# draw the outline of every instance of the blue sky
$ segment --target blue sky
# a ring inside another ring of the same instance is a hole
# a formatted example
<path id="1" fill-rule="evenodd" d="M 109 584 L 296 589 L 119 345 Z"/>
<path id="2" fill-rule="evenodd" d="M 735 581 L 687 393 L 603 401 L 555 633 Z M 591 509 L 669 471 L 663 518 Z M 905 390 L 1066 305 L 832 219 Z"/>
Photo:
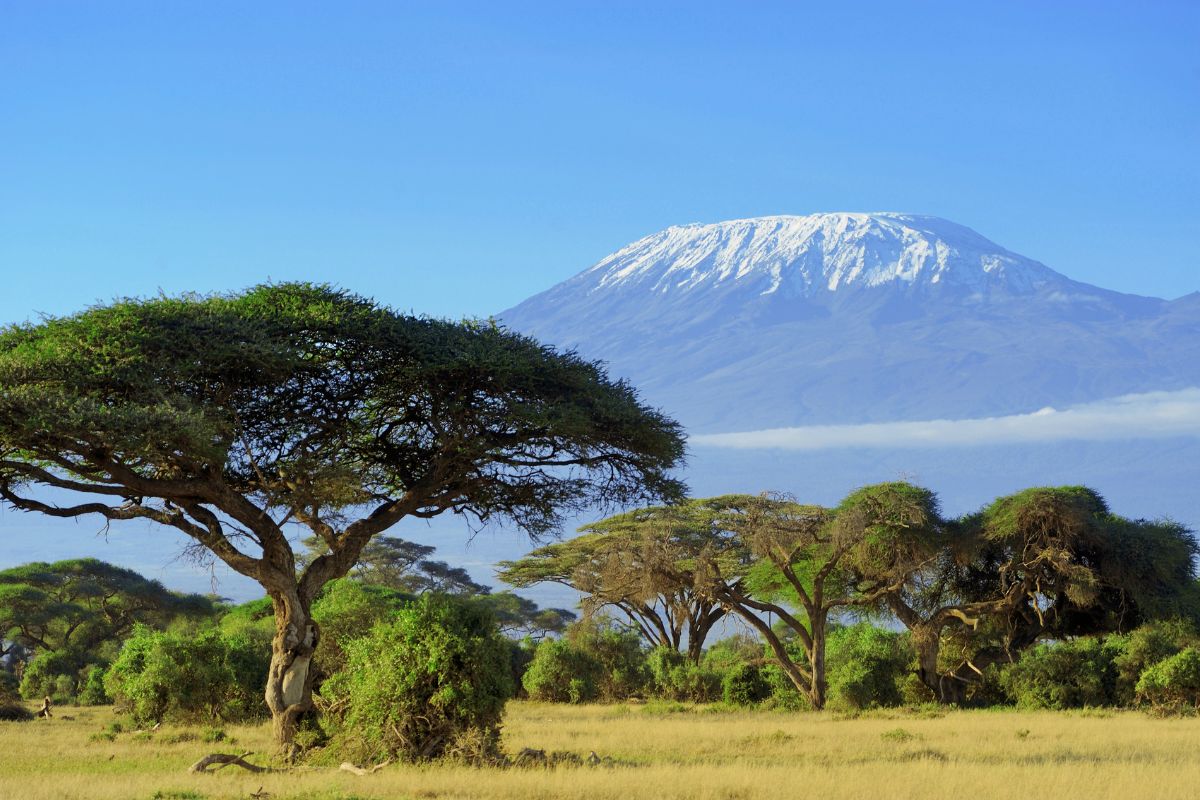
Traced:
<path id="1" fill-rule="evenodd" d="M 268 278 L 332 281 L 404 309 L 453 316 L 496 313 L 572 274 L 635 238 L 674 223 L 825 210 L 899 210 L 943 215 L 1082 281 L 1169 298 L 1200 289 L 1196 244 L 1200 225 L 1200 4 L 1071 2 L 597 3 L 11 2 L 0 2 L 0 322 L 74 310 L 98 300 L 163 291 L 236 289 Z"/>
<path id="2" fill-rule="evenodd" d="M 0 0 L 0 323 L 71 311 L 118 296 L 238 289 L 267 279 L 332 281 L 402 309 L 447 316 L 495 314 L 573 274 L 626 243 L 670 224 L 782 213 L 893 210 L 943 215 L 1075 278 L 1124 291 L 1173 297 L 1200 289 L 1200 3 L 1013 2 L 701 3 L 599 2 L 367 3 Z M 178 562 L 179 539 L 114 531 L 110 543 L 95 535 L 99 525 L 16 517 L 0 509 L 0 524 L 36 531 L 39 558 L 94 554 L 198 591 L 209 585 L 206 573 Z M 470 551 L 461 532 L 402 530 L 401 535 L 439 543 L 441 557 L 478 567 L 520 545 L 497 535 Z M 22 537 L 2 536 L 0 565 L 29 560 L 31 551 Z M 258 589 L 219 570 L 224 592 L 252 597 Z"/>

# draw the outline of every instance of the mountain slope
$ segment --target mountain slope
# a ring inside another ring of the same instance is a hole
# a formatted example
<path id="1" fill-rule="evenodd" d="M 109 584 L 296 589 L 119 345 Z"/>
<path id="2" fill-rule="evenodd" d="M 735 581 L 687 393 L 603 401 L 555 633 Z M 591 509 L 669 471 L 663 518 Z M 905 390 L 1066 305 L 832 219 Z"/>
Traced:
<path id="1" fill-rule="evenodd" d="M 1037 262 L 1012 253 L 967 228 L 934 217 L 881 213 L 772 217 L 672 227 L 628 245 L 587 270 L 499 315 L 508 326 L 608 363 L 613 373 L 629 378 L 648 398 L 697 432 L 808 424 L 967 417 L 1012 413 L 1141 391 L 1200 385 L 1200 294 L 1173 301 L 1121 294 L 1073 281 Z"/>

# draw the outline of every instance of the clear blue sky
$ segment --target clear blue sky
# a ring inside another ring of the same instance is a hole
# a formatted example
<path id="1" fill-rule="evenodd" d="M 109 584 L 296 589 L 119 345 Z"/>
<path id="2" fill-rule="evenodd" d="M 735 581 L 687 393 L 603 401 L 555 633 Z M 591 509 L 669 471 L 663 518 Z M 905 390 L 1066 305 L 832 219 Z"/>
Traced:
<path id="1" fill-rule="evenodd" d="M 452 316 L 495 313 L 567 277 L 634 238 L 674 223 L 825 210 L 899 210 L 943 215 L 1076 278 L 1126 291 L 1172 297 L 1200 289 L 1200 4 L 1193 2 L 650 3 L 646 2 L 543 3 L 67 2 L 0 2 L 0 322 L 64 312 L 119 295 L 239 288 L 268 278 L 332 281 L 405 309 Z"/>

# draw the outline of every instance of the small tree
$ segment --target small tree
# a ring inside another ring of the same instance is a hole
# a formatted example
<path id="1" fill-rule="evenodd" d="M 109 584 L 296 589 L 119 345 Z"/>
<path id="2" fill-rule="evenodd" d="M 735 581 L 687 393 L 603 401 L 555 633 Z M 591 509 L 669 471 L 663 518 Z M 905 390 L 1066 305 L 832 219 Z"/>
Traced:
<path id="1" fill-rule="evenodd" d="M 582 527 L 583 534 L 568 541 L 545 545 L 516 561 L 501 562 L 498 576 L 505 582 L 520 588 L 546 582 L 557 583 L 584 594 L 582 605 L 587 616 L 610 608 L 620 611 L 649 647 L 666 647 L 685 652 L 693 663 L 698 663 L 708 634 L 727 612 L 716 601 L 698 594 L 691 586 L 674 581 L 649 568 L 645 560 L 648 542 L 640 513 L 632 512 Z"/>
<path id="2" fill-rule="evenodd" d="M 273 604 L 276 628 L 265 696 L 279 744 L 290 753 L 298 720 L 312 708 L 312 658 L 320 637 L 310 609 L 323 586 L 351 570 L 371 540 L 406 518 L 426 519 L 448 511 L 482 522 L 507 519 L 536 537 L 557 530 L 561 514 L 605 503 L 627 504 L 680 497 L 682 486 L 668 475 L 684 453 L 679 425 L 641 404 L 628 384 L 609 380 L 600 367 L 490 324 L 449 322 L 401 315 L 365 299 L 321 285 L 262 285 L 239 295 L 126 300 L 68 317 L 10 327 L 0 335 L 0 497 L 20 510 L 70 518 L 92 515 L 111 521 L 148 520 L 190 536 L 197 548 L 262 584 Z M 329 547 L 300 573 L 285 529 L 299 525 Z M 53 503 L 36 489 L 54 489 Z"/>

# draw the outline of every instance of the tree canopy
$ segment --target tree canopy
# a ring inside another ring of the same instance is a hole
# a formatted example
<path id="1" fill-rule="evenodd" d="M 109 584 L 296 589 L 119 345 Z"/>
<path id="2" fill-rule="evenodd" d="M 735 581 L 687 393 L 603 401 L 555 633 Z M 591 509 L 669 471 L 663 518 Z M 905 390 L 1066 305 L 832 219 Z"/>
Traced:
<path id="1" fill-rule="evenodd" d="M 679 425 L 640 402 L 630 385 L 610 379 L 598 365 L 488 323 L 447 321 L 399 314 L 367 299 L 325 286 L 294 283 L 259 286 L 239 294 L 123 300 L 70 316 L 8 327 L 0 336 L 0 496 L 18 509 L 62 517 L 95 515 L 107 521 L 146 519 L 178 530 L 236 570 L 261 582 L 276 607 L 277 633 L 267 696 L 281 744 L 290 743 L 298 717 L 311 708 L 310 660 L 319 634 L 308 609 L 324 584 L 350 570 L 369 541 L 403 519 L 455 512 L 475 521 L 508 520 L 536 537 L 557 530 L 563 514 L 601 505 L 675 500 L 683 487 L 670 473 L 684 455 Z M 284 526 L 301 525 L 330 548 L 299 573 Z M 75 499 L 59 503 L 38 490 L 44 486 Z"/>
<path id="2" fill-rule="evenodd" d="M 0 571 L 0 637 L 34 651 L 93 651 L 102 644 L 122 638 L 139 623 L 163 626 L 176 615 L 200 616 L 212 613 L 212 602 L 202 596 L 182 595 L 169 591 L 159 582 L 146 579 L 136 572 L 94 559 L 86 558 L 47 563 L 35 562 Z"/>

